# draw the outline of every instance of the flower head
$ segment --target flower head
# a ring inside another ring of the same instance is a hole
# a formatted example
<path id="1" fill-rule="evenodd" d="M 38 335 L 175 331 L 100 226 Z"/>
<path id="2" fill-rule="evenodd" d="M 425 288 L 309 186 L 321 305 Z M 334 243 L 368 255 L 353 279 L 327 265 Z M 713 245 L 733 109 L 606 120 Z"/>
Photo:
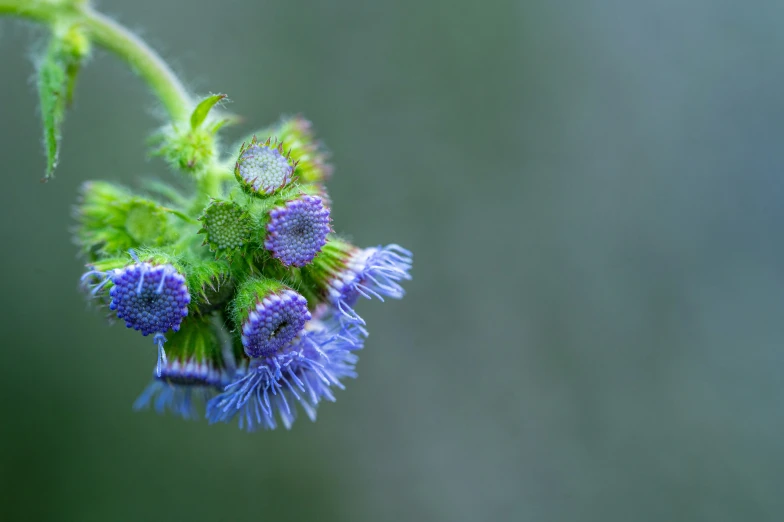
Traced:
<path id="1" fill-rule="evenodd" d="M 298 335 L 311 317 L 306 299 L 296 292 L 274 280 L 252 278 L 243 283 L 238 292 L 234 313 L 235 324 L 241 328 L 241 340 L 245 353 L 252 358 L 270 356 Z"/>
<path id="2" fill-rule="evenodd" d="M 347 320 L 360 323 L 364 323 L 353 309 L 360 295 L 368 299 L 375 297 L 382 301 L 387 297 L 399 299 L 406 293 L 398 281 L 411 279 L 409 272 L 412 265 L 412 253 L 396 244 L 360 249 L 339 240 L 331 240 L 324 248 L 322 254 L 313 264 L 305 269 L 310 280 L 321 290 L 330 306 Z"/>
<path id="3" fill-rule="evenodd" d="M 411 252 L 395 244 L 384 246 L 374 247 L 359 250 L 350 258 L 345 270 L 338 273 L 331 283 L 331 294 L 333 298 L 351 306 L 355 304 L 358 298 L 362 296 L 369 299 L 374 296 L 383 302 L 383 296 L 399 299 L 406 293 L 398 281 L 411 279 L 409 272 L 412 265 L 412 256 Z"/>
<path id="4" fill-rule="evenodd" d="M 268 250 L 285 265 L 299 267 L 304 266 L 311 262 L 325 244 L 327 236 L 331 229 L 329 208 L 325 207 L 320 197 L 307 195 L 303 195 L 298 198 L 287 202 L 283 206 L 274 208 L 270 212 L 270 220 L 266 228 L 267 234 L 264 246 Z"/>
<path id="5" fill-rule="evenodd" d="M 140 331 L 145 336 L 151 333 L 166 333 L 169 329 L 177 331 L 183 318 L 187 316 L 190 295 L 183 276 L 172 265 L 155 265 L 138 262 L 113 271 L 108 275 L 114 285 L 110 291 L 111 300 L 110 309 L 115 310 L 118 318 L 125 320 L 126 326 Z"/>
<path id="6" fill-rule="evenodd" d="M 127 327 L 141 331 L 144 336 L 154 333 L 154 342 L 158 348 L 157 374 L 160 375 L 162 367 L 168 361 L 163 346 L 166 340 L 163 334 L 170 330 L 178 331 L 182 321 L 188 314 L 188 306 L 192 300 L 184 277 L 170 264 L 155 265 L 141 261 L 131 249 L 130 254 L 136 263 L 104 272 L 96 269 L 90 270 L 83 275 L 82 282 L 85 286 L 92 286 L 91 293 L 95 297 L 109 283 L 113 284 L 109 293 L 110 298 L 109 309 L 116 311 L 117 317 L 124 320 Z"/>
<path id="7" fill-rule="evenodd" d="M 255 136 L 248 146 L 243 146 L 235 166 L 235 177 L 245 190 L 252 193 L 269 195 L 291 182 L 294 169 L 296 164 L 291 162 L 290 156 L 284 155 L 282 145 L 276 142 L 272 143 L 269 138 L 263 143 L 257 143 Z"/>
<path id="8" fill-rule="evenodd" d="M 228 422 L 238 415 L 240 428 L 252 431 L 258 428 L 273 429 L 277 426 L 277 416 L 287 429 L 291 427 L 297 415 L 296 406 L 297 402 L 311 420 L 315 420 L 317 407 L 322 399 L 334 401 L 333 387 L 343 389 L 342 378 L 356 377 L 355 368 L 357 357 L 352 351 L 362 347 L 361 342 L 353 341 L 325 323 L 313 319 L 299 336 L 272 355 L 252 360 L 221 393 L 209 401 L 207 408 L 207 416 L 210 422 Z"/>
<path id="9" fill-rule="evenodd" d="M 243 247 L 250 239 L 252 227 L 251 219 L 247 212 L 235 203 L 227 201 L 212 200 L 199 218 L 202 223 L 202 228 L 199 232 L 207 235 L 203 244 L 209 245 L 210 250 L 216 253 L 216 257 L 222 256 L 231 257 L 233 253 Z"/>

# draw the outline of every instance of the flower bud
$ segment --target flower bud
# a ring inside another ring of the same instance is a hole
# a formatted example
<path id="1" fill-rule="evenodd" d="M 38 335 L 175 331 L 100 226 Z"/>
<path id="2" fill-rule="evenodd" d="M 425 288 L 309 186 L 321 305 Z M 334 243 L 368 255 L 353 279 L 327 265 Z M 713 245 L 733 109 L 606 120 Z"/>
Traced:
<path id="1" fill-rule="evenodd" d="M 92 181 L 83 184 L 80 203 L 75 209 L 75 216 L 79 223 L 76 233 L 76 240 L 83 252 L 93 258 L 98 255 L 117 255 L 142 245 L 150 247 L 164 246 L 175 239 L 175 233 L 171 225 L 169 216 L 162 206 L 151 200 L 136 196 L 123 187 L 108 182 Z"/>
<path id="2" fill-rule="evenodd" d="M 249 214 L 234 202 L 217 200 L 212 200 L 199 218 L 203 228 L 197 233 L 206 235 L 203 245 L 208 245 L 211 251 L 216 253 L 216 258 L 223 257 L 230 259 L 238 251 L 250 241 L 252 230 L 252 221 Z"/>
<path id="3" fill-rule="evenodd" d="M 326 242 L 326 238 L 331 230 L 329 208 L 324 205 L 322 200 L 319 196 L 301 195 L 280 206 L 272 208 L 269 212 L 269 220 L 266 226 L 266 236 L 264 242 L 264 247 L 285 266 L 301 267 L 310 263 Z"/>
<path id="4" fill-rule="evenodd" d="M 272 142 L 270 137 L 263 143 L 258 142 L 255 135 L 250 143 L 241 147 L 240 154 L 235 165 L 235 177 L 246 192 L 258 195 L 271 195 L 291 182 L 296 163 L 292 161 L 289 155 L 285 154 L 281 143 Z"/>
<path id="5" fill-rule="evenodd" d="M 320 141 L 316 140 L 312 128 L 311 122 L 301 116 L 295 117 L 283 120 L 271 133 L 283 143 L 285 148 L 290 151 L 291 158 L 297 162 L 297 175 L 302 183 L 321 183 L 331 178 L 333 167 L 327 162 L 329 155 Z"/>
<path id="6" fill-rule="evenodd" d="M 160 146 L 153 151 L 154 155 L 161 156 L 174 169 L 195 173 L 201 172 L 205 166 L 211 162 L 214 156 L 215 140 L 213 129 L 203 127 L 194 128 L 188 125 L 173 125 L 164 129 L 153 138 L 153 142 L 159 142 Z"/>

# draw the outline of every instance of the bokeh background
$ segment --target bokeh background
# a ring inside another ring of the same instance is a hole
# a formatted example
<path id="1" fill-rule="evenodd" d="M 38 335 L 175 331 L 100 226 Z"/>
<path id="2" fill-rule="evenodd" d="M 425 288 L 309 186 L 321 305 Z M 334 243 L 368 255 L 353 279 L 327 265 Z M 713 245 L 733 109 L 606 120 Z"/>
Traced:
<path id="1" fill-rule="evenodd" d="M 83 268 L 68 233 L 79 184 L 92 177 L 134 183 L 144 176 L 170 177 L 160 159 L 146 160 L 145 136 L 161 122 L 155 101 L 138 78 L 112 56 L 99 50 L 81 76 L 75 102 L 65 125 L 60 168 L 53 183 L 39 184 L 44 168 L 31 57 L 45 39 L 39 27 L 18 21 L 0 20 L 1 304 L 0 520 L 82 521 L 198 520 L 355 521 L 539 521 L 780 520 L 784 519 L 784 348 L 784 244 L 781 239 L 784 154 L 784 4 L 776 1 L 684 0 L 487 1 L 309 2 L 101 0 L 99 7 L 139 33 L 170 60 L 195 93 L 226 92 L 248 123 L 227 133 L 231 139 L 294 112 L 308 116 L 333 152 L 334 226 L 362 246 L 399 242 L 415 252 L 414 278 L 403 301 L 361 305 L 372 332 L 355 381 L 320 410 L 318 423 L 300 419 L 292 430 L 246 434 L 233 427 L 132 412 L 131 404 L 148 380 L 155 357 L 151 342 L 89 310 L 76 286 Z"/>

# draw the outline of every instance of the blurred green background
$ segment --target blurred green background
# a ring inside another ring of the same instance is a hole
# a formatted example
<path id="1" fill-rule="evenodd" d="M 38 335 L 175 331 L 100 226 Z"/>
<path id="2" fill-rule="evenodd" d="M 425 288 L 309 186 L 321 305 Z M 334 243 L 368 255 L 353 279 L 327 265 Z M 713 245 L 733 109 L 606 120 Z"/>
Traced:
<path id="1" fill-rule="evenodd" d="M 784 141 L 784 5 L 775 1 L 489 1 L 309 2 L 102 0 L 97 6 L 141 34 L 179 70 L 195 93 L 227 92 L 248 123 L 227 133 L 232 140 L 285 114 L 304 113 L 333 152 L 333 226 L 363 246 L 396 242 L 415 251 L 414 277 L 403 302 L 365 302 L 360 309 L 372 331 L 354 382 L 321 410 L 316 424 L 301 418 L 292 430 L 246 434 L 232 425 L 213 426 L 131 411 L 131 403 L 149 380 L 155 352 L 151 342 L 89 310 L 76 285 L 83 268 L 69 234 L 78 184 L 94 177 L 135 184 L 142 176 L 170 177 L 160 159 L 146 160 L 145 136 L 159 124 L 156 103 L 139 79 L 114 57 L 99 50 L 80 78 L 75 104 L 66 121 L 60 168 L 53 183 L 39 184 L 44 168 L 31 56 L 45 42 L 42 29 L 21 21 L 0 20 L 0 100 L 2 332 L 0 451 L 0 519 L 76 521 L 208 520 L 343 521 L 537 521 L 782 520 L 784 516 L 784 377 L 784 249 L 782 245 Z"/>

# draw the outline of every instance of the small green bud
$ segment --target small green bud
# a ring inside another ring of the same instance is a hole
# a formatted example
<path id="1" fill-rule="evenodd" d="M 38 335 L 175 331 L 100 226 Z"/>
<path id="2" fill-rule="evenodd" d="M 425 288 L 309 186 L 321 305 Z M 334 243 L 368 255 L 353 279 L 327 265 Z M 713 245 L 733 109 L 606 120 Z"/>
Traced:
<path id="1" fill-rule="evenodd" d="M 201 101 L 195 108 L 190 117 L 189 125 L 172 125 L 165 128 L 154 137 L 153 141 L 162 143 L 152 154 L 161 156 L 175 169 L 196 173 L 201 172 L 215 157 L 216 140 L 215 136 L 220 128 L 229 121 L 222 119 L 215 121 L 208 118 L 210 111 L 220 101 L 227 97 L 223 94 L 209 96 Z"/>
<path id="2" fill-rule="evenodd" d="M 206 234 L 204 245 L 208 245 L 211 251 L 216 253 L 216 258 L 223 257 L 231 259 L 235 253 L 241 250 L 250 240 L 252 232 L 252 220 L 248 212 L 234 202 L 217 200 L 212 200 L 199 218 L 203 228 L 197 233 Z"/>
<path id="3" fill-rule="evenodd" d="M 96 181 L 83 183 L 81 203 L 76 207 L 76 217 L 79 223 L 76 238 L 84 253 L 93 258 L 99 255 L 117 255 L 142 245 L 154 247 L 168 244 L 176 238 L 167 210 L 156 202 L 133 194 L 125 188 L 108 182 Z"/>
<path id="4" fill-rule="evenodd" d="M 154 137 L 154 141 L 158 141 L 162 143 L 152 154 L 163 157 L 172 168 L 193 173 L 201 172 L 205 166 L 209 164 L 214 157 L 215 143 L 214 133 L 209 129 L 201 127 L 196 128 L 180 126 L 170 126 Z"/>

